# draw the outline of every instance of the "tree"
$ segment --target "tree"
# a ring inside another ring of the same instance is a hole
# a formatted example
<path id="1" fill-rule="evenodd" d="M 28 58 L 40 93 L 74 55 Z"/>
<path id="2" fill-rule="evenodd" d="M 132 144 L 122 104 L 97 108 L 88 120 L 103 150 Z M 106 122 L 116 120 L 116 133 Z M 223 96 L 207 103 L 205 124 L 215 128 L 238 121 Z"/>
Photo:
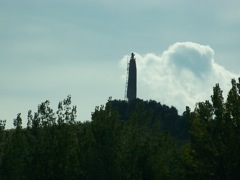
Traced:
<path id="1" fill-rule="evenodd" d="M 240 159 L 239 155 L 240 133 L 238 124 L 240 117 L 240 110 L 239 106 L 240 102 L 239 90 L 240 84 L 239 86 L 233 78 L 232 83 L 232 87 L 228 94 L 228 98 L 225 102 L 224 100 L 221 89 L 218 83 L 213 89 L 213 94 L 211 97 L 211 102 L 207 101 L 198 103 L 193 113 L 187 107 L 186 113 L 190 126 L 190 134 L 189 132 L 190 140 L 190 149 L 189 154 L 193 159 L 193 163 L 191 167 L 192 175 L 197 175 L 201 178 L 233 179 L 239 176 L 239 169 Z"/>
<path id="2" fill-rule="evenodd" d="M 98 169 L 102 171 L 97 171 L 95 175 L 97 178 L 97 176 L 103 179 L 115 179 L 115 158 L 116 154 L 115 154 L 118 141 L 118 134 L 119 126 L 118 115 L 117 111 L 113 110 L 112 107 L 111 102 L 111 98 L 109 98 L 108 103 L 107 102 L 104 108 L 104 106 L 96 107 L 95 111 L 92 115 L 92 119 L 91 126 L 92 132 L 96 141 L 96 149 L 95 153 L 97 153 L 96 165 L 97 164 L 98 165 Z"/>
<path id="3" fill-rule="evenodd" d="M 16 120 L 15 118 L 13 121 L 14 128 L 15 126 L 17 130 L 23 129 L 22 128 L 22 122 L 21 113 L 17 114 Z"/>

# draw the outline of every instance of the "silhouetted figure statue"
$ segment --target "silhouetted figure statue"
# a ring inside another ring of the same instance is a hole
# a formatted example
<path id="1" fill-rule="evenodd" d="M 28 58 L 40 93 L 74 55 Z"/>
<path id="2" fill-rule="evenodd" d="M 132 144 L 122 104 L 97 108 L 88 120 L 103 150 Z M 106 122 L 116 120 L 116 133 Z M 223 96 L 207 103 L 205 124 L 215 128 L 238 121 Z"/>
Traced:
<path id="1" fill-rule="evenodd" d="M 131 58 L 129 64 L 129 71 L 128 78 L 127 95 L 128 101 L 130 101 L 134 99 L 136 99 L 137 95 L 137 74 L 136 63 L 134 55 L 136 54 L 132 53 L 131 56 Z"/>

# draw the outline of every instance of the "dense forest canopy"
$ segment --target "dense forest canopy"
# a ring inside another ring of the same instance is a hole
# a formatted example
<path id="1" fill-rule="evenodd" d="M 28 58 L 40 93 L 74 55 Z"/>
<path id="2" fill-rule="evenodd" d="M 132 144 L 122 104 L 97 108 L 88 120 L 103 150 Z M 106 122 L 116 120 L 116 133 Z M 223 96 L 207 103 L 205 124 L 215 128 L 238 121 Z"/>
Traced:
<path id="1" fill-rule="evenodd" d="M 219 83 L 214 87 L 211 101 L 199 102 L 193 111 L 187 106 L 183 115 L 179 116 L 176 108 L 167 106 L 153 100 L 145 101 L 138 99 L 129 102 L 109 99 L 106 104 L 96 108 L 92 115 L 92 122 L 77 122 L 76 117 L 77 106 L 71 106 L 71 96 L 60 102 L 56 112 L 51 109 L 49 100 L 38 105 L 38 110 L 34 113 L 30 110 L 28 114 L 28 120 L 26 128 L 23 127 L 21 114 L 17 115 L 13 122 L 15 129 L 5 130 L 6 121 L 0 120 L 0 179 L 118 179 L 238 179 L 240 174 L 240 81 L 233 79 L 231 88 L 225 101 Z"/>

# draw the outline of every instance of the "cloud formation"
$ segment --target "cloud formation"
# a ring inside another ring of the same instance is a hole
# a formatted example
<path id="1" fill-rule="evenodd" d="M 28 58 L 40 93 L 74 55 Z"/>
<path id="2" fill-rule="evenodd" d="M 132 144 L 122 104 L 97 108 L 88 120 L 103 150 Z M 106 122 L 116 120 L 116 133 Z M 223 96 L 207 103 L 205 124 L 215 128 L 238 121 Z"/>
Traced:
<path id="1" fill-rule="evenodd" d="M 175 106 L 181 114 L 187 105 L 194 109 L 196 103 L 210 98 L 212 94 L 212 88 L 218 82 L 223 90 L 225 97 L 231 86 L 231 78 L 237 78 L 239 75 L 233 73 L 228 71 L 223 67 L 216 63 L 214 59 L 214 51 L 210 46 L 189 42 L 177 42 L 169 47 L 169 48 L 160 55 L 158 55 L 151 53 L 145 55 L 141 55 L 136 53 L 138 77 L 138 97 L 144 99 L 153 99 L 170 106 Z M 120 63 L 121 67 L 126 69 L 127 60 L 127 56 L 124 56 Z"/>

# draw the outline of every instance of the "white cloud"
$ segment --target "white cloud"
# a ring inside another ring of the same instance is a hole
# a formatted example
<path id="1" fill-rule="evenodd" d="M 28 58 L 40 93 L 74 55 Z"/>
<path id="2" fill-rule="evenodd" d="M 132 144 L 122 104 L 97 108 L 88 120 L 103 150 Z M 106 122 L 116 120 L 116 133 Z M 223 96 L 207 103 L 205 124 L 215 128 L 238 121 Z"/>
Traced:
<path id="1" fill-rule="evenodd" d="M 212 94 L 212 89 L 218 82 L 223 90 L 225 97 L 231 86 L 231 78 L 238 78 L 238 75 L 228 71 L 214 61 L 214 51 L 210 46 L 189 42 L 177 42 L 169 47 L 169 48 L 160 55 L 156 55 L 152 53 L 141 55 L 136 53 L 138 76 L 138 97 L 144 99 L 153 99 L 170 106 L 173 105 L 182 113 L 187 105 L 194 109 L 196 103 L 210 98 Z M 120 64 L 122 68 L 126 68 L 127 55 L 121 60 Z"/>

